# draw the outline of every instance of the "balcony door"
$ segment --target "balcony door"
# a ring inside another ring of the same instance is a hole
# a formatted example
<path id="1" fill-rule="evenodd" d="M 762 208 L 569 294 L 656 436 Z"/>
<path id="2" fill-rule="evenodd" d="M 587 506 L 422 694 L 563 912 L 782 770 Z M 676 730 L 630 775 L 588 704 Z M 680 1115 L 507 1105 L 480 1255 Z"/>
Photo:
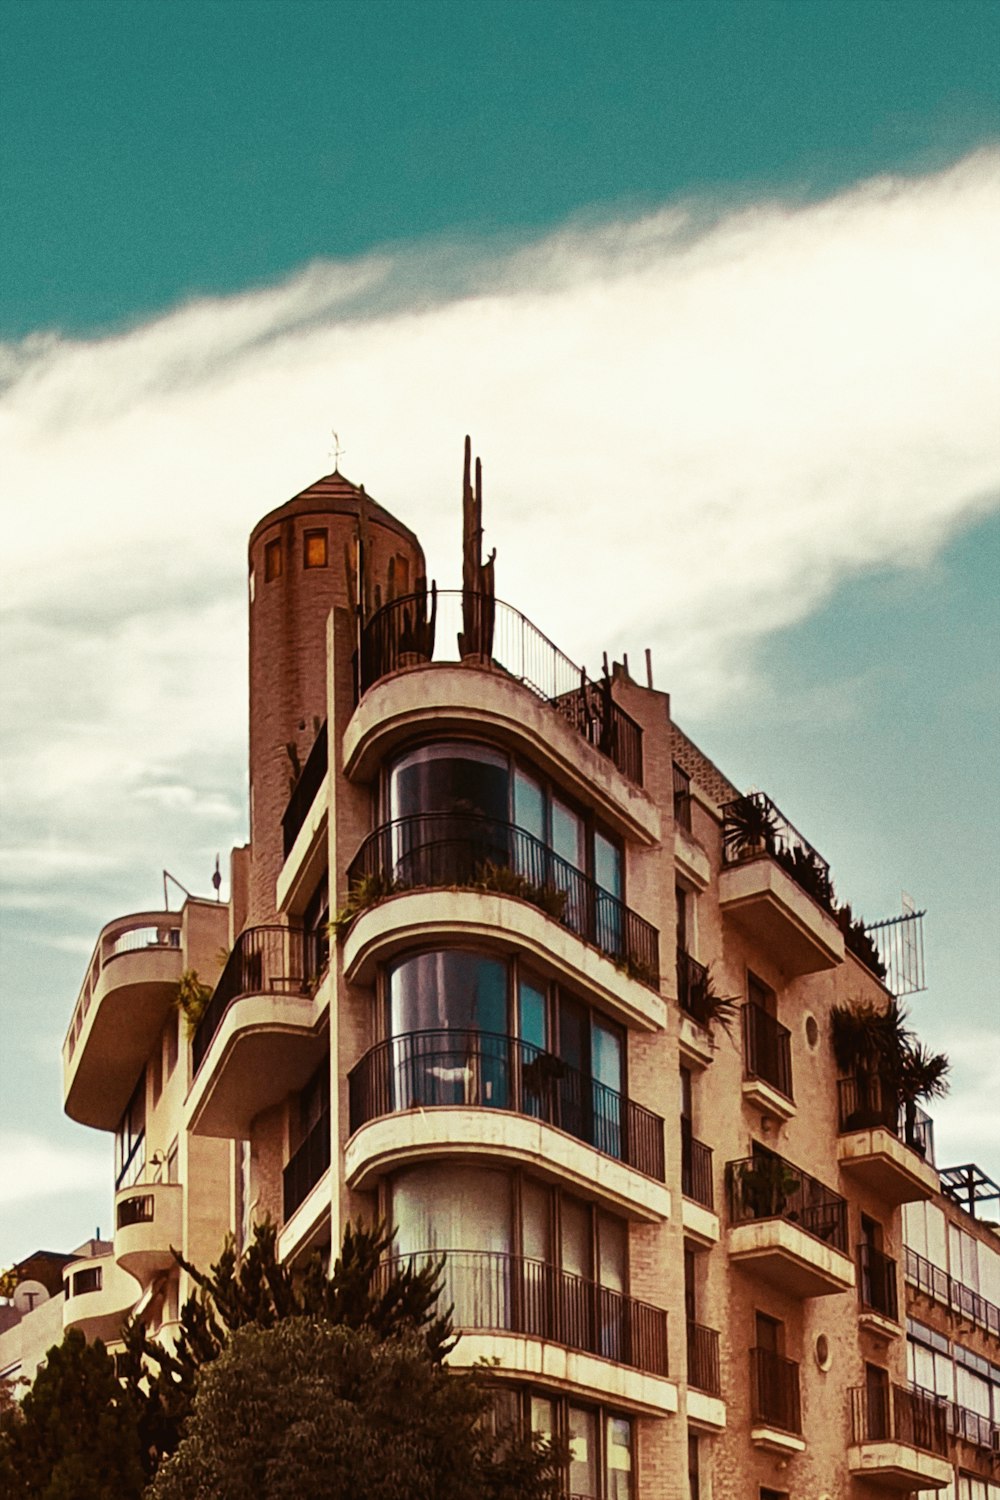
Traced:
<path id="1" fill-rule="evenodd" d="M 891 1434 L 889 1374 L 886 1369 L 870 1363 L 865 1364 L 865 1394 L 867 1414 L 866 1430 L 865 1437 L 871 1441 L 889 1440 Z"/>

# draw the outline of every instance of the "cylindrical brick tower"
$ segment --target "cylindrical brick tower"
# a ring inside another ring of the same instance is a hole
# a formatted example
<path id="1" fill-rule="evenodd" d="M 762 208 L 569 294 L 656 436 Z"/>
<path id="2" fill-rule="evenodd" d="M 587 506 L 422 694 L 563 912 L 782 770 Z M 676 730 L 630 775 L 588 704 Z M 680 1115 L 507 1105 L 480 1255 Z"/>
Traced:
<path id="1" fill-rule="evenodd" d="M 396 595 L 408 593 L 425 571 L 424 555 L 416 535 L 336 471 L 320 479 L 262 519 L 253 529 L 249 544 L 249 738 L 251 856 L 248 925 L 274 920 L 276 879 L 284 859 L 281 819 L 299 768 L 304 765 L 326 711 L 326 621 L 331 609 L 350 605 L 346 555 L 353 558 L 362 503 L 367 514 L 369 572 L 385 593 L 391 565 Z"/>

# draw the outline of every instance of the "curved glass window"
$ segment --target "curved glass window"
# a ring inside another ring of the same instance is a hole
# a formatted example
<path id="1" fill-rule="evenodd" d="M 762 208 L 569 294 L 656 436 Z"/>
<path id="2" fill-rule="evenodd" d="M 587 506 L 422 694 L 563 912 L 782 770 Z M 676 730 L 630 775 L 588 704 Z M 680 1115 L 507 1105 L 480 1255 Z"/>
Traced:
<path id="1" fill-rule="evenodd" d="M 507 1109 L 510 1104 L 511 1068 L 508 1017 L 508 967 L 504 961 L 464 950 L 448 949 L 406 958 L 390 971 L 388 985 L 388 1031 L 393 1040 L 392 1089 L 395 1107 L 474 1104 Z"/>
<path id="2" fill-rule="evenodd" d="M 421 746 L 403 756 L 392 768 L 389 783 L 389 815 L 392 820 L 426 814 L 452 813 L 489 818 L 505 823 L 509 813 L 509 763 L 507 757 L 487 747 L 460 742 Z"/>

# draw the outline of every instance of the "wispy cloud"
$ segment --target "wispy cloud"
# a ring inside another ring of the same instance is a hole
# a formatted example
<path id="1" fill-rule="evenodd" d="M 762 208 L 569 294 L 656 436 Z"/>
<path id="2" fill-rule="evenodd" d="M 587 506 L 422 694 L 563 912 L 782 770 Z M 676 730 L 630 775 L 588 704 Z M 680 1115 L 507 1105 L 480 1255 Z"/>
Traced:
<path id="1" fill-rule="evenodd" d="M 862 573 L 925 565 L 950 536 L 1000 501 L 1000 150 L 986 150 L 925 179 L 875 180 L 821 203 L 678 204 L 644 218 L 570 227 L 527 248 L 454 245 L 373 256 L 350 265 L 315 264 L 285 285 L 228 299 L 204 300 L 102 341 L 40 337 L 0 351 L 0 438 L 16 523 L 5 539 L 4 760 L 12 908 L 30 910 L 40 893 L 77 913 L 142 874 L 141 902 L 154 894 L 163 864 L 205 889 L 215 852 L 245 834 L 245 535 L 259 516 L 327 470 L 330 427 L 346 441 L 345 471 L 417 528 L 442 586 L 459 577 L 458 469 L 462 434 L 471 430 L 485 459 L 488 542 L 499 547 L 497 590 L 593 670 L 602 653 L 653 647 L 658 685 L 671 689 L 681 717 L 736 703 L 753 684 L 755 643 L 815 611 L 839 584 Z"/>

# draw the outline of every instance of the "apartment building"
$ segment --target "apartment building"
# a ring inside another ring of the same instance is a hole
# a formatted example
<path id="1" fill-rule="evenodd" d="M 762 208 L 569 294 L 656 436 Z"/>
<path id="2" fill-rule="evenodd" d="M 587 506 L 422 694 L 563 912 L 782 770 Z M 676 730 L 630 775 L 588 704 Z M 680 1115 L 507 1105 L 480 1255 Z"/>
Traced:
<path id="1" fill-rule="evenodd" d="M 743 796 L 675 724 L 668 694 L 635 681 L 623 662 L 590 677 L 493 590 L 493 560 L 482 561 L 481 484 L 466 448 L 461 588 L 437 590 L 415 534 L 336 471 L 261 519 L 249 539 L 250 844 L 232 853 L 230 899 L 116 919 L 100 933 L 64 1045 L 66 1111 L 117 1138 L 114 1245 L 69 1266 L 63 1320 L 106 1338 L 136 1308 L 167 1339 L 184 1289 L 169 1246 L 203 1263 L 265 1215 L 280 1224 L 279 1251 L 289 1264 L 337 1249 L 347 1220 L 384 1215 L 396 1226 L 396 1255 L 445 1257 L 446 1299 L 463 1334 L 452 1363 L 494 1360 L 499 1404 L 536 1428 L 572 1438 L 566 1494 L 591 1500 L 835 1500 L 954 1488 L 954 1432 L 900 1303 L 899 1265 L 924 1254 L 920 1214 L 963 1212 L 940 1194 L 929 1119 L 864 1068 L 837 1066 L 832 1018 L 913 987 L 918 913 L 867 929 L 836 902 L 825 862 L 763 793 Z"/>

